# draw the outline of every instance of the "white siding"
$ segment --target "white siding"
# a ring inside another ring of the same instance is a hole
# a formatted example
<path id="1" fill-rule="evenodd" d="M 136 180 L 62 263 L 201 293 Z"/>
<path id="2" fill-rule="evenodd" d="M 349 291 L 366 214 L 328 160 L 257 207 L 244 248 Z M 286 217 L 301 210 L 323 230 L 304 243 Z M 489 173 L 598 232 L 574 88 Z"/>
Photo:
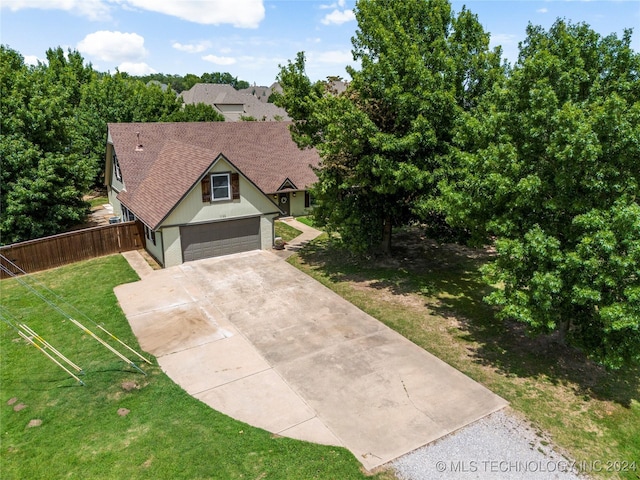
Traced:
<path id="1" fill-rule="evenodd" d="M 301 192 L 296 192 L 296 196 L 294 198 L 292 192 L 290 195 L 290 214 L 293 216 L 298 216 L 305 215 L 309 209 L 305 207 L 304 203 L 305 199 L 305 194 L 302 190 Z"/>
<path id="2" fill-rule="evenodd" d="M 145 245 L 146 249 L 158 262 L 162 264 L 164 255 L 163 254 L 163 240 L 162 231 L 158 231 L 154 233 L 156 242 L 155 245 L 149 239 L 145 238 Z"/>
<path id="3" fill-rule="evenodd" d="M 278 210 L 276 206 L 251 183 L 240 174 L 239 182 L 240 188 L 240 199 L 215 202 L 203 202 L 200 182 L 195 186 L 169 215 L 160 227 L 162 246 L 164 250 L 164 266 L 168 267 L 182 264 L 182 247 L 180 237 L 180 226 L 254 216 L 260 216 L 261 249 L 271 249 L 273 245 L 273 218 Z M 221 158 L 208 173 L 222 173 L 235 171 L 230 164 Z M 304 205 L 304 197 L 301 204 Z"/>
<path id="4" fill-rule="evenodd" d="M 163 228 L 162 230 L 163 246 L 165 251 L 164 256 L 164 268 L 182 264 L 182 252 L 180 238 L 180 231 L 179 227 L 171 227 L 169 228 Z"/>
<path id="5" fill-rule="evenodd" d="M 260 247 L 264 250 L 272 249 L 275 234 L 274 233 L 274 216 L 263 216 L 261 219 L 261 223 L 260 227 L 261 231 L 261 240 L 262 246 Z"/>
<path id="6" fill-rule="evenodd" d="M 203 202 L 200 182 L 193 188 L 162 224 L 167 226 L 182 225 L 251 216 L 259 215 L 267 213 L 277 212 L 277 207 L 250 182 L 240 175 L 240 199 L 214 202 Z M 220 173 L 234 171 L 229 163 L 221 158 L 209 173 Z"/>
<path id="7" fill-rule="evenodd" d="M 109 202 L 113 207 L 114 216 L 121 216 L 121 204 L 116 197 L 118 193 L 125 189 L 124 184 L 116 179 L 115 172 L 115 168 L 112 160 L 113 148 L 113 143 L 107 143 L 106 156 L 106 164 L 105 181 L 108 182 L 107 186 L 107 190 Z"/>

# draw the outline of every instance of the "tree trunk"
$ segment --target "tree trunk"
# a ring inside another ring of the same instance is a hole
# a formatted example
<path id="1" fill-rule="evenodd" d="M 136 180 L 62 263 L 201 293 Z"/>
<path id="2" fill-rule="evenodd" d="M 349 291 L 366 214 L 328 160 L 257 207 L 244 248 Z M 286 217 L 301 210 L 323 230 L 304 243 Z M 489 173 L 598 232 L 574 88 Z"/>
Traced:
<path id="1" fill-rule="evenodd" d="M 569 319 L 559 322 L 557 330 L 558 333 L 557 338 L 557 343 L 566 347 L 567 343 L 567 335 L 571 326 L 571 323 Z"/>
<path id="2" fill-rule="evenodd" d="M 382 239 L 380 247 L 381 253 L 384 255 L 391 255 L 391 248 L 392 226 L 392 220 L 390 215 L 386 215 L 383 221 L 383 230 Z"/>

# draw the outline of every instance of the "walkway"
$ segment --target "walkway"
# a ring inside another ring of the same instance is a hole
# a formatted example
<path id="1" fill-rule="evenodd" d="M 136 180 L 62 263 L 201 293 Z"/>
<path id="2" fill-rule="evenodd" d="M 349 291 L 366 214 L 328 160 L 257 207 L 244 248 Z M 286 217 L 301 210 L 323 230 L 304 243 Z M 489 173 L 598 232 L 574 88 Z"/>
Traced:
<path id="1" fill-rule="evenodd" d="M 314 228 L 300 222 L 293 217 L 287 217 L 280 220 L 301 231 L 302 234 L 288 242 L 287 243 L 284 250 L 273 250 L 274 253 L 281 258 L 286 259 L 299 251 L 310 241 L 318 237 L 322 232 Z"/>

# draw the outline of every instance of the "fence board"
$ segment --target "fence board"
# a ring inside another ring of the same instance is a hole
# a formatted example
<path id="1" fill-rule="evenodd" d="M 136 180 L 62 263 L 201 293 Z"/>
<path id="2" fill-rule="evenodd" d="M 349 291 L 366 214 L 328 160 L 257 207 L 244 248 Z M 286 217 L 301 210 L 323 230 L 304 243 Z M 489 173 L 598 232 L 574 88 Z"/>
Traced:
<path id="1" fill-rule="evenodd" d="M 144 244 L 143 228 L 141 222 L 127 222 L 74 231 L 61 234 L 0 247 L 0 254 L 28 273 L 56 267 L 101 256 L 143 248 Z M 0 257 L 0 263 L 15 274 L 20 273 Z M 10 276 L 2 271 L 0 279 Z"/>

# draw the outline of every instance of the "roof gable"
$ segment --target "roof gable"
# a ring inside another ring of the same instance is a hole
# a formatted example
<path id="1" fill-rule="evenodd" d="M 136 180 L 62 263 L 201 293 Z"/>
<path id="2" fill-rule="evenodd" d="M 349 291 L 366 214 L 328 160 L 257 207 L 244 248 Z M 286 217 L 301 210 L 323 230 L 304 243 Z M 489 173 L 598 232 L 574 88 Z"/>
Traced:
<path id="1" fill-rule="evenodd" d="M 125 204 L 130 205 L 131 210 L 147 225 L 154 228 L 159 224 L 202 177 L 217 159 L 210 151 L 170 140 L 161 149 L 157 158 L 146 170 L 145 176 L 136 188 L 127 190 L 128 195 L 123 199 Z M 188 157 L 188 162 L 182 161 Z"/>
<path id="2" fill-rule="evenodd" d="M 282 183 L 278 189 L 278 191 L 281 191 L 286 189 L 291 190 L 297 190 L 297 188 L 289 178 L 286 178 L 284 182 Z"/>
<path id="3" fill-rule="evenodd" d="M 221 155 L 265 195 L 274 193 L 283 187 L 288 180 L 287 188 L 306 189 L 318 180 L 312 168 L 319 166 L 320 158 L 315 149 L 300 150 L 291 138 L 287 122 L 246 122 L 236 123 L 214 122 L 190 123 L 151 123 L 109 124 L 109 134 L 118 157 L 126 190 L 121 192 L 117 198 L 147 225 L 154 229 L 162 221 L 213 165 Z"/>

